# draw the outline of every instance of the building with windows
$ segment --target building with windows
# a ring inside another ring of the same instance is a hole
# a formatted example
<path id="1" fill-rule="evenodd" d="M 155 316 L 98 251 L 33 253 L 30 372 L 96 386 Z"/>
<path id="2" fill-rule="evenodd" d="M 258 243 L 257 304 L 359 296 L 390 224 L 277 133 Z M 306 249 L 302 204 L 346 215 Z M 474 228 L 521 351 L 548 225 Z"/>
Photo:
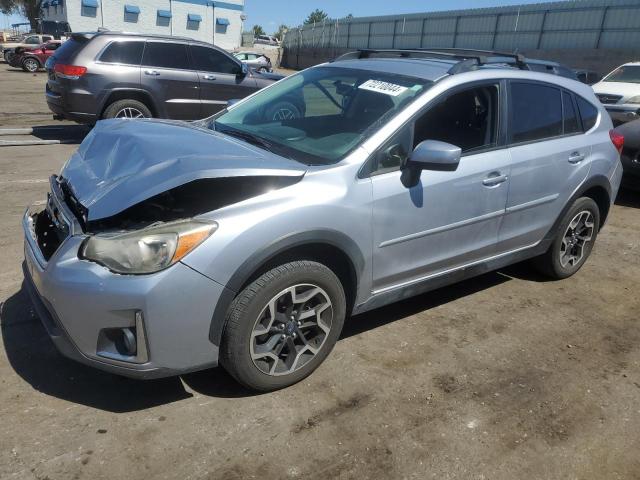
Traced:
<path id="1" fill-rule="evenodd" d="M 243 20 L 244 0 L 213 1 L 209 0 L 44 0 L 42 20 L 67 21 L 73 31 L 95 31 L 101 27 L 116 31 L 121 31 L 182 36 L 208 42 L 225 49 L 233 49 L 240 46 Z"/>

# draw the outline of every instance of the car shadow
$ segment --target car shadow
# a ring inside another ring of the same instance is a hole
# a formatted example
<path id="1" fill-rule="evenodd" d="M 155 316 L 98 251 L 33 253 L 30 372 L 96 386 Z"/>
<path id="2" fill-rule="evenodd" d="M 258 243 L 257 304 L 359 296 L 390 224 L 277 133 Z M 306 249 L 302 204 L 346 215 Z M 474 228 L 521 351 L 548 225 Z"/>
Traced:
<path id="1" fill-rule="evenodd" d="M 91 130 L 91 126 L 81 125 L 48 125 L 32 127 L 32 136 L 42 140 L 58 140 L 62 143 L 69 144 L 77 144 L 81 143 Z"/>
<path id="2" fill-rule="evenodd" d="M 615 201 L 615 204 L 621 206 L 635 208 L 640 208 L 640 187 L 636 187 L 635 189 L 626 186 L 621 188 Z M 640 184 L 640 179 L 635 183 Z"/>
<path id="3" fill-rule="evenodd" d="M 97 370 L 68 359 L 59 354 L 35 314 L 24 286 L 0 306 L 0 323 L 5 351 L 10 364 L 16 373 L 35 389 L 43 393 L 72 402 L 115 413 L 133 412 L 179 401 L 193 396 L 184 386 L 202 395 L 221 398 L 236 398 L 260 395 L 241 386 L 221 368 L 216 368 L 169 378 L 143 381 L 130 379 Z M 341 340 L 402 320 L 424 310 L 428 310 L 468 295 L 494 287 L 510 280 L 511 276 L 498 272 L 491 272 L 484 275 L 386 306 L 348 319 L 341 335 Z"/>

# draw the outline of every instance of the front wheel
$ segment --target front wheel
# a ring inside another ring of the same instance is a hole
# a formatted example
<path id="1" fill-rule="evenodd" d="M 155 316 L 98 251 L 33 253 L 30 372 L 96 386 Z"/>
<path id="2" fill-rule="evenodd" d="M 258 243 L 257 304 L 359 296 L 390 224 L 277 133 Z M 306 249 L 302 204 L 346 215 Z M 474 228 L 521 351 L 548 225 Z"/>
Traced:
<path id="1" fill-rule="evenodd" d="M 563 279 L 573 275 L 582 267 L 591 253 L 597 236 L 600 224 L 600 211 L 594 200 L 585 196 L 575 201 L 563 218 L 554 241 L 547 252 L 534 260 L 534 266 L 544 274 L 554 279 Z"/>
<path id="2" fill-rule="evenodd" d="M 341 332 L 346 312 L 345 294 L 340 281 L 330 269 L 320 263 L 309 261 L 295 261 L 277 267 L 265 273 L 245 288 L 234 300 L 227 313 L 220 354 L 221 364 L 235 379 L 248 388 L 261 391 L 272 391 L 289 386 L 307 377 L 323 362 L 334 346 Z"/>

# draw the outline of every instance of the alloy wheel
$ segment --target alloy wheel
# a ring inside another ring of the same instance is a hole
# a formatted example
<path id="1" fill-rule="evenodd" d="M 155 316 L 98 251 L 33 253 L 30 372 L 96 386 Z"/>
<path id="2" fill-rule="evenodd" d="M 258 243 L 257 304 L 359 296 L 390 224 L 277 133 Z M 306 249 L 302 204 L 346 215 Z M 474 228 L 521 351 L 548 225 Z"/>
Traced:
<path id="1" fill-rule="evenodd" d="M 563 268 L 572 267 L 576 265 L 583 259 L 587 245 L 592 241 L 595 225 L 593 214 L 587 210 L 583 210 L 574 216 L 567 228 L 560 246 L 560 263 Z"/>
<path id="2" fill-rule="evenodd" d="M 272 298 L 262 310 L 255 323 L 251 333 L 251 357 L 254 364 L 263 373 L 274 376 L 290 374 L 306 365 L 321 349 L 329 335 L 332 326 L 333 310 L 328 294 L 320 287 L 310 284 L 298 284 L 282 291 Z"/>
<path id="3" fill-rule="evenodd" d="M 144 114 L 139 110 L 133 107 L 125 107 L 120 110 L 116 113 L 115 118 L 126 118 L 133 119 L 142 118 L 146 118 Z"/>
<path id="4" fill-rule="evenodd" d="M 292 119 L 295 119 L 296 117 L 295 113 L 291 110 L 286 108 L 282 108 L 277 110 L 276 110 L 274 114 L 273 115 L 273 120 L 276 121 L 280 121 Z"/>
<path id="5" fill-rule="evenodd" d="M 35 72 L 38 70 L 39 66 L 37 62 L 35 60 L 31 59 L 25 59 L 24 61 L 24 65 L 26 69 L 30 72 Z"/>

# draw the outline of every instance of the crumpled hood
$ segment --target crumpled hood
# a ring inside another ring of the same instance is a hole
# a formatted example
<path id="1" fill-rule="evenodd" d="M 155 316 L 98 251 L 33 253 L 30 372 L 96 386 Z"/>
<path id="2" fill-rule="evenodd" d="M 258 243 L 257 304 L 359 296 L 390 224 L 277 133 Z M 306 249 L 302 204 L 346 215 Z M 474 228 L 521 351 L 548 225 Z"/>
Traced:
<path id="1" fill-rule="evenodd" d="M 253 176 L 303 176 L 306 170 L 304 165 L 253 146 L 231 137 L 184 122 L 153 120 L 129 120 L 115 119 L 98 122 L 60 172 L 77 199 L 88 210 L 87 221 L 109 217 L 158 194 L 195 180 L 210 178 Z"/>

